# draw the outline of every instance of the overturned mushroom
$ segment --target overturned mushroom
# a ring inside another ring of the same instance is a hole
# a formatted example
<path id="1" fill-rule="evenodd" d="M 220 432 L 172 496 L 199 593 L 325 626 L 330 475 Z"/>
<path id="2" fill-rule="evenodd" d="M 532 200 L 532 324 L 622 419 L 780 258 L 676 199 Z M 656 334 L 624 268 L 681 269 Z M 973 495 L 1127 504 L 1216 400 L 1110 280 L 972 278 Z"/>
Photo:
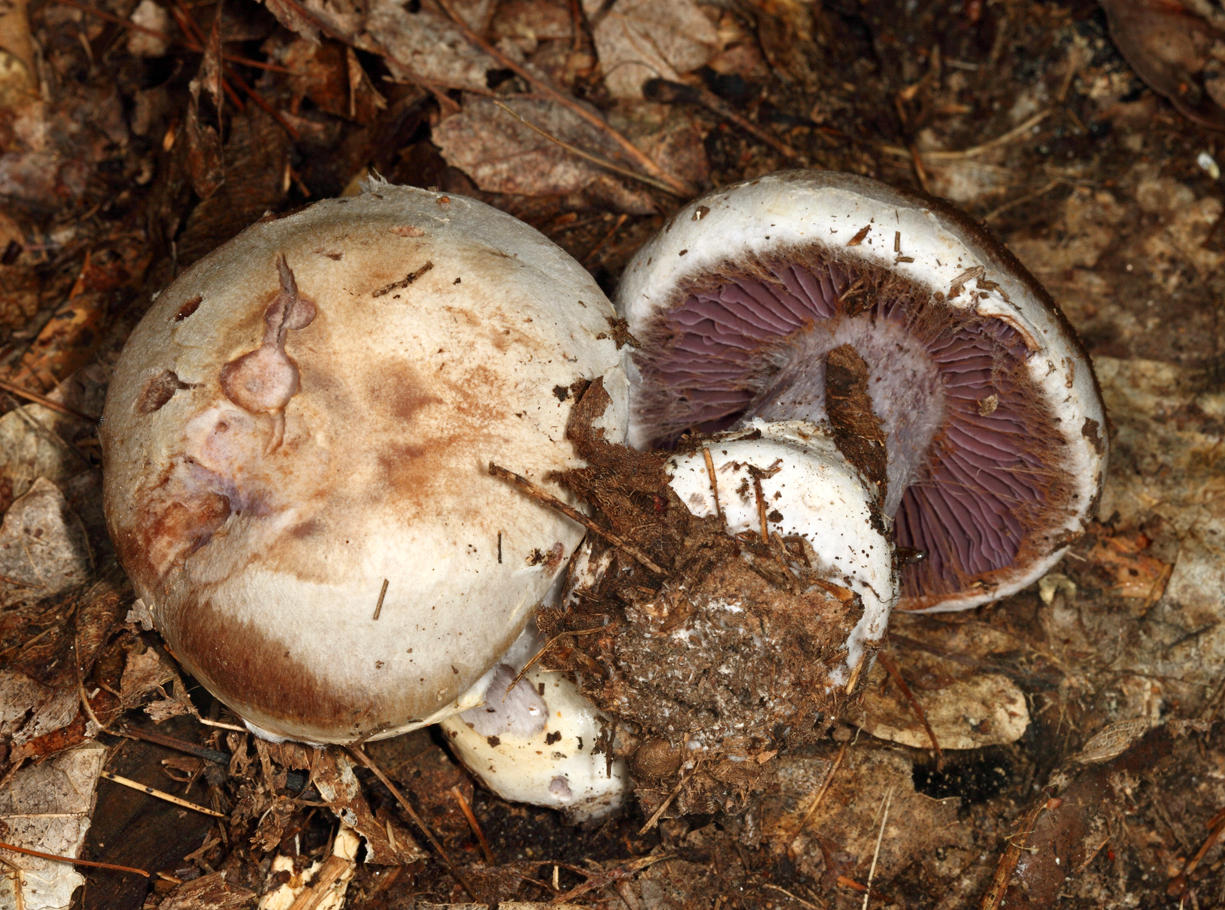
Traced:
<path id="1" fill-rule="evenodd" d="M 157 299 L 129 340 L 114 370 L 102 429 L 107 519 L 120 559 L 174 654 L 204 685 L 262 735 L 323 743 L 349 743 L 414 729 L 479 703 L 496 669 L 580 540 L 582 529 L 488 476 L 486 466 L 494 456 L 537 478 L 577 463 L 564 431 L 579 381 L 601 377 L 614 396 L 600 423 L 613 439 L 624 434 L 624 376 L 608 328 L 611 306 L 581 267 L 540 234 L 509 216 L 470 199 L 375 183 L 357 198 L 326 200 L 290 216 L 260 222 L 189 269 Z"/>
<path id="2" fill-rule="evenodd" d="M 630 440 L 636 446 L 670 446 L 685 432 L 710 433 L 756 420 L 803 420 L 829 427 L 859 468 L 884 480 L 882 504 L 907 562 L 902 571 L 902 610 L 945 610 L 971 607 L 1014 593 L 1047 571 L 1081 530 L 1098 497 L 1106 453 L 1103 407 L 1089 360 L 1049 296 L 1010 254 L 965 217 L 941 205 L 863 178 L 828 172 L 793 172 L 768 176 L 716 192 L 683 208 L 628 266 L 616 301 L 639 345 L 632 393 Z M 859 388 L 859 397 L 836 392 L 839 385 Z"/>
<path id="3" fill-rule="evenodd" d="M 1107 443 L 1100 397 L 1085 353 L 1050 300 L 1012 257 L 967 220 L 939 205 L 851 175 L 806 172 L 773 175 L 708 195 L 681 209 L 626 268 L 616 301 L 634 340 L 629 442 L 642 451 L 622 458 L 643 481 L 633 484 L 611 466 L 591 483 L 589 467 L 568 481 L 597 502 L 618 533 L 640 528 L 676 555 L 665 578 L 650 578 L 619 554 L 588 543 L 572 565 L 566 611 L 546 610 L 540 621 L 549 633 L 609 628 L 558 646 L 557 665 L 583 671 L 584 692 L 632 730 L 617 745 L 636 771 L 662 763 L 675 775 L 666 785 L 639 777 L 636 791 L 649 810 L 670 800 L 673 811 L 732 811 L 750 800 L 769 755 L 820 735 L 854 688 L 895 604 L 909 610 L 963 609 L 1011 594 L 1047 570 L 1081 529 L 1097 499 Z M 579 444 L 585 460 L 598 468 L 602 455 Z M 693 514 L 674 518 L 673 495 Z"/>

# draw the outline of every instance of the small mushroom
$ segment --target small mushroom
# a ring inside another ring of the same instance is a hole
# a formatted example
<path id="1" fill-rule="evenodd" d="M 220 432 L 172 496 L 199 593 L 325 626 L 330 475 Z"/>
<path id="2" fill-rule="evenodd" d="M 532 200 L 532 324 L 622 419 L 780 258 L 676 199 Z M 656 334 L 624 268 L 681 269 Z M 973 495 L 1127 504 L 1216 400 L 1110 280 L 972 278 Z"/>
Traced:
<path id="1" fill-rule="evenodd" d="M 827 428 L 855 466 L 884 486 L 881 502 L 902 559 L 902 610 L 963 610 L 1014 593 L 1048 571 L 1083 527 L 1099 496 L 1107 449 L 1103 404 L 1087 355 L 1055 304 L 1015 258 L 966 217 L 941 204 L 859 177 L 828 171 L 779 173 L 720 190 L 685 207 L 637 254 L 625 272 L 616 302 L 638 344 L 631 392 L 630 443 L 639 447 L 672 446 L 684 432 L 712 433 L 756 421 L 805 421 Z"/>
<path id="2" fill-rule="evenodd" d="M 111 382 L 102 429 L 105 510 L 119 558 L 173 653 L 194 676 L 262 735 L 320 743 L 349 743 L 414 729 L 477 704 L 583 533 L 581 528 L 488 475 L 491 458 L 537 479 L 578 463 L 564 432 L 579 382 L 601 377 L 614 402 L 601 417 L 603 431 L 616 440 L 625 434 L 624 376 L 609 327 L 612 308 L 585 270 L 537 231 L 475 200 L 375 182 L 358 197 L 323 201 L 286 217 L 263 220 L 196 264 L 159 295 L 121 353 Z"/>

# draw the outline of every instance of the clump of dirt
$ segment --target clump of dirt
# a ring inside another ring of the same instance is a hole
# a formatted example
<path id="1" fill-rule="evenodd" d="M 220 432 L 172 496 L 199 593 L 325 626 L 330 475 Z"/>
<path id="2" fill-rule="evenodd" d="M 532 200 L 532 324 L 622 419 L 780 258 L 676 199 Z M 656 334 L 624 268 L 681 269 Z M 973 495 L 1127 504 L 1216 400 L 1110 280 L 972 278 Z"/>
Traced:
<path id="1" fill-rule="evenodd" d="M 614 750 L 630 759 L 640 799 L 649 813 L 671 795 L 674 812 L 740 812 L 749 807 L 769 772 L 768 761 L 782 750 L 817 740 L 858 686 L 857 674 L 845 681 L 846 639 L 863 613 L 859 595 L 827 581 L 812 564 L 805 540 L 753 533 L 729 536 L 721 518 L 693 516 L 668 485 L 665 453 L 641 452 L 608 442 L 593 422 L 607 405 L 607 395 L 598 383 L 589 387 L 573 410 L 567 433 L 587 465 L 556 478 L 593 508 L 598 522 L 612 535 L 594 537 L 571 566 L 563 605 L 539 613 L 539 626 L 551 640 L 543 658 L 549 666 L 576 674 L 585 693 L 618 722 Z"/>

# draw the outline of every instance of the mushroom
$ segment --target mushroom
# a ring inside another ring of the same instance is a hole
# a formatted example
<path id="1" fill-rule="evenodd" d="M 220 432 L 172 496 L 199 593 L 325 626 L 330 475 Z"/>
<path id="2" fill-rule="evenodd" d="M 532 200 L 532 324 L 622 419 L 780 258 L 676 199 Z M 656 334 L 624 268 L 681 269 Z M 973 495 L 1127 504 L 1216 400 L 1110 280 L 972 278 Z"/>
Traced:
<path id="1" fill-rule="evenodd" d="M 857 467 L 882 483 L 881 506 L 892 525 L 902 564 L 900 609 L 918 611 L 965 609 L 1012 594 L 1045 573 L 1083 529 L 1099 495 L 1107 449 L 1102 401 L 1087 355 L 1052 300 L 1011 254 L 964 215 L 936 202 L 861 177 L 831 172 L 801 171 L 774 174 L 717 191 L 684 207 L 634 258 L 623 276 L 616 303 L 638 345 L 632 370 L 629 442 L 636 447 L 671 446 L 685 433 L 712 433 L 758 421 L 805 421 L 829 429 Z"/>
<path id="2" fill-rule="evenodd" d="M 879 515 L 877 488 L 839 450 L 832 437 L 808 421 L 768 421 L 753 418 L 743 429 L 705 440 L 701 452 L 677 453 L 667 461 L 668 484 L 694 516 L 719 516 L 730 535 L 767 533 L 804 542 L 804 559 L 823 592 L 837 585 L 854 595 L 856 618 L 842 637 L 837 659 L 829 666 L 828 685 L 844 686 L 884 635 L 899 592 L 893 549 Z"/>
<path id="3" fill-rule="evenodd" d="M 193 266 L 157 297 L 116 362 L 102 424 L 105 510 L 117 553 L 168 646 L 188 670 L 261 736 L 319 743 L 351 743 L 412 730 L 474 706 L 504 674 L 499 668 L 581 538 L 582 528 L 487 475 L 493 457 L 537 479 L 579 463 L 564 431 L 581 383 L 598 378 L 613 395 L 597 422 L 610 439 L 624 438 L 626 380 L 610 330 L 611 305 L 581 266 L 534 229 L 478 201 L 374 181 L 358 197 L 323 201 L 286 217 L 264 219 Z M 592 713 L 579 720 L 589 758 L 599 721 Z M 619 778 L 606 770 L 599 799 L 606 806 Z"/>
<path id="4" fill-rule="evenodd" d="M 623 800 L 627 773 L 624 761 L 611 755 L 611 723 L 565 674 L 547 671 L 539 663 L 530 663 L 544 644 L 533 623 L 490 675 L 482 704 L 442 720 L 440 726 L 459 759 L 494 792 L 509 801 L 530 803 L 560 810 L 575 824 L 597 820 L 618 808 Z"/>

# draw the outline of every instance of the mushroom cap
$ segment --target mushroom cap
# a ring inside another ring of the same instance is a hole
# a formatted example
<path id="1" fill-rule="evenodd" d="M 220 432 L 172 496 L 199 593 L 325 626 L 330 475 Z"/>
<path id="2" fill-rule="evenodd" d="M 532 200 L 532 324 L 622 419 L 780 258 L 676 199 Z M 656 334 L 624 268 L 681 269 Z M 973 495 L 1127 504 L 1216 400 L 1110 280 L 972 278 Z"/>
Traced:
<path id="1" fill-rule="evenodd" d="M 867 359 L 872 404 L 884 424 L 890 481 L 885 510 L 895 521 L 898 546 L 927 556 L 904 567 L 902 610 L 942 610 L 968 608 L 1015 592 L 1041 575 L 1062 556 L 1068 542 L 1081 532 L 1100 492 L 1107 447 L 1104 413 L 1095 377 L 1081 344 L 1048 296 L 1012 255 L 966 217 L 939 203 L 854 175 L 804 170 L 770 175 L 709 194 L 681 209 L 634 258 L 623 275 L 616 302 L 639 346 L 631 373 L 630 443 L 636 446 L 667 445 L 685 430 L 717 431 L 751 418 L 825 420 L 824 363 L 830 349 L 848 343 Z"/>
<path id="2" fill-rule="evenodd" d="M 172 651 L 192 674 L 261 733 L 314 742 L 349 742 L 402 732 L 468 706 L 484 691 L 477 683 L 515 640 L 583 534 L 581 528 L 487 474 L 492 459 L 536 480 L 578 462 L 564 433 L 577 381 L 602 377 L 613 401 L 602 422 L 610 439 L 624 438 L 625 382 L 609 326 L 611 305 L 581 266 L 534 229 L 478 201 L 378 182 L 356 197 L 322 201 L 289 216 L 261 221 L 196 264 L 159 295 L 127 343 L 114 370 L 102 423 L 105 510 L 118 555 Z"/>

